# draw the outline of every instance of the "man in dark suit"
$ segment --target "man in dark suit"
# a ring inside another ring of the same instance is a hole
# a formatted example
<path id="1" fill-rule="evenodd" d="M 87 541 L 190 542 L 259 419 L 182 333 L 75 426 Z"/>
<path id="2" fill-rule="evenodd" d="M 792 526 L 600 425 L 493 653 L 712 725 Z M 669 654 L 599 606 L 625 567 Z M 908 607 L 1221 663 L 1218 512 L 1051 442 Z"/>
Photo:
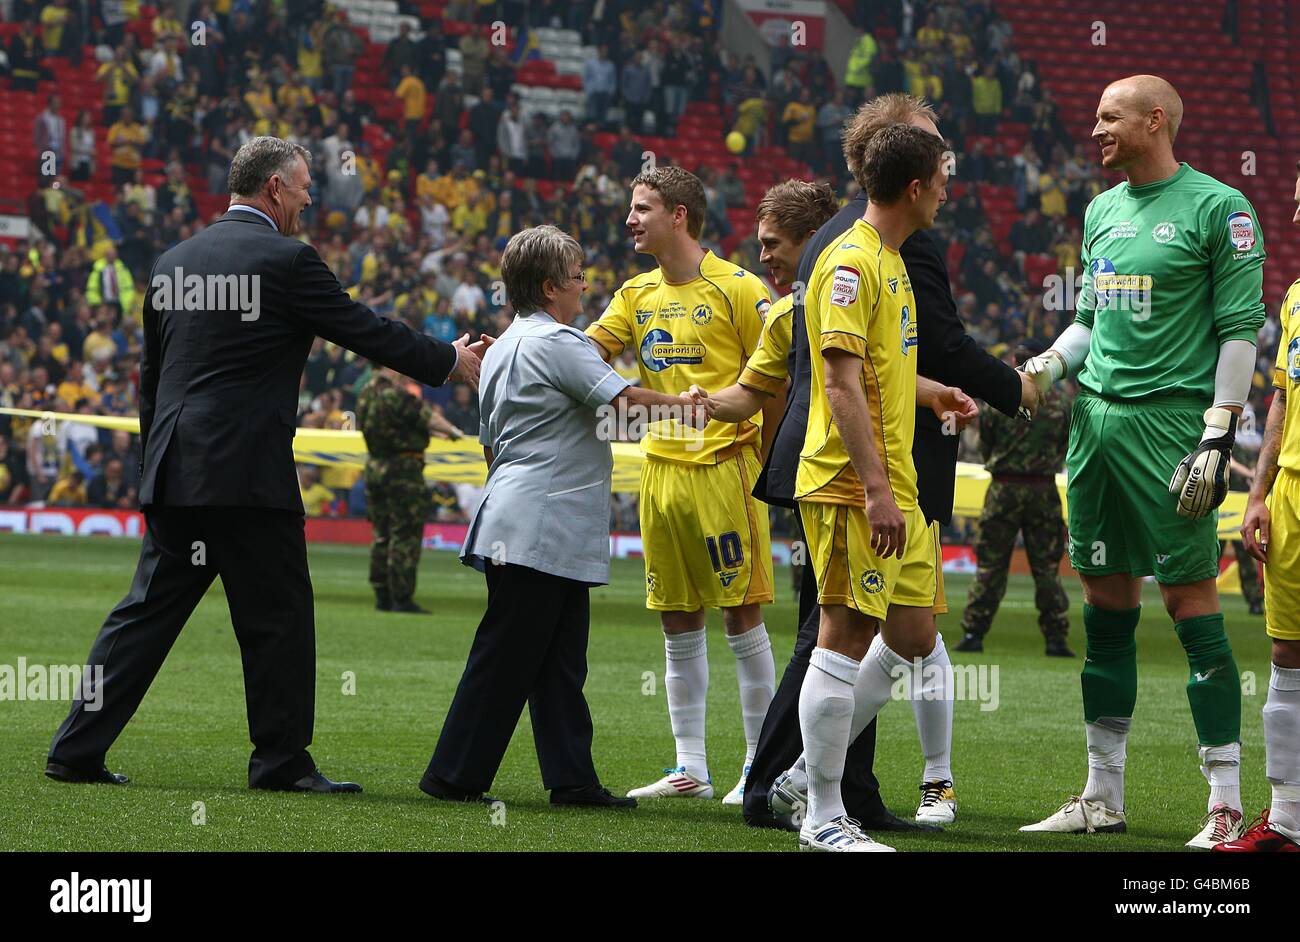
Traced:
<path id="1" fill-rule="evenodd" d="M 351 300 L 312 246 L 290 237 L 299 231 L 301 214 L 311 203 L 308 151 L 274 137 L 256 137 L 240 147 L 230 167 L 231 208 L 219 221 L 161 255 L 151 273 L 143 312 L 144 338 L 140 388 L 141 469 L 139 495 L 147 526 L 131 591 L 107 617 L 86 663 L 103 669 L 102 684 L 90 703 L 78 698 L 50 745 L 46 775 L 59 781 L 125 784 L 127 777 L 107 770 L 104 757 L 135 711 L 183 626 L 215 578 L 220 575 L 242 655 L 252 753 L 249 766 L 249 787 L 293 791 L 360 791 L 358 784 L 332 782 L 319 772 L 308 752 L 314 721 L 315 650 L 313 604 L 304 533 L 304 517 L 292 451 L 300 377 L 316 335 L 433 386 L 451 379 L 477 384 L 480 357 L 490 338 L 470 346 L 467 334 L 454 345 L 428 338 Z"/>
<path id="2" fill-rule="evenodd" d="M 917 302 L 918 374 L 955 387 L 1011 416 L 1022 406 L 1035 409 L 1038 399 L 1031 381 L 981 349 L 965 331 L 953 299 L 944 257 L 932 235 L 920 229 L 903 243 L 901 251 Z M 790 828 L 790 819 L 774 817 L 768 803 L 773 780 L 796 761 L 803 747 L 798 714 L 799 696 L 821 620 L 812 565 L 805 565 L 800 597 L 799 629 L 794 652 L 766 715 L 744 796 L 744 816 L 750 825 Z M 787 408 L 753 495 L 770 504 L 795 508 L 795 480 L 806 431 L 810 398 L 811 362 L 802 303 L 794 303 Z M 928 408 L 918 408 L 913 453 L 921 508 L 928 522 L 951 520 L 958 441 Z M 938 828 L 897 818 L 884 806 L 873 771 L 876 725 L 874 720 L 850 746 L 841 785 L 846 811 L 869 832 Z M 927 103 L 908 95 L 893 93 L 868 101 L 850 122 L 862 133 L 897 123 L 913 124 L 938 136 L 937 117 Z M 864 215 L 867 199 L 862 192 L 812 236 L 801 254 L 795 285 L 808 285 L 814 264 L 822 252 Z"/>

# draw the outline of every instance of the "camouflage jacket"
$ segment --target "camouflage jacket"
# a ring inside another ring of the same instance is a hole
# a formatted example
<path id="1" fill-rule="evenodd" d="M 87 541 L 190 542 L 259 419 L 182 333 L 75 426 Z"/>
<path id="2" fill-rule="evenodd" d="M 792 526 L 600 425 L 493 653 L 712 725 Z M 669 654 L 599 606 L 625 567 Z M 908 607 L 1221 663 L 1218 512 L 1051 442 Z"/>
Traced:
<path id="1" fill-rule="evenodd" d="M 980 447 L 987 471 L 994 474 L 1053 475 L 1062 470 L 1067 450 L 1071 412 L 1072 398 L 1058 389 L 1052 389 L 1029 424 L 1019 419 L 1009 418 L 987 405 L 982 411 L 980 419 Z"/>
<path id="2" fill-rule="evenodd" d="M 429 423 L 432 416 L 431 408 L 421 400 L 380 376 L 376 376 L 365 387 L 358 398 L 357 417 L 370 457 L 381 460 L 390 459 L 404 452 L 424 452 L 430 440 Z"/>

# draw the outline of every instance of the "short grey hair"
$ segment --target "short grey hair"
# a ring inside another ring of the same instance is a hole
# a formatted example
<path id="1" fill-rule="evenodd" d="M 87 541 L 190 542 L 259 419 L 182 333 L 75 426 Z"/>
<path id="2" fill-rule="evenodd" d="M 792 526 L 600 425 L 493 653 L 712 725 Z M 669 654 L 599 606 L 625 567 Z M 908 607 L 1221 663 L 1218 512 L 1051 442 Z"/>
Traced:
<path id="1" fill-rule="evenodd" d="M 585 262 L 583 250 L 573 237 L 552 225 L 542 225 L 521 231 L 510 239 L 501 256 L 501 269 L 508 300 L 518 314 L 528 315 L 542 309 L 547 301 L 543 288 L 545 282 L 549 281 L 557 288 L 567 284 L 571 277 L 571 266 Z"/>
<path id="2" fill-rule="evenodd" d="M 272 175 L 278 174 L 286 181 L 293 169 L 296 157 L 301 156 L 311 166 L 311 154 L 307 149 L 295 143 L 272 136 L 259 136 L 250 139 L 238 149 L 231 163 L 228 179 L 229 195 L 239 198 L 250 198 L 258 195 Z"/>

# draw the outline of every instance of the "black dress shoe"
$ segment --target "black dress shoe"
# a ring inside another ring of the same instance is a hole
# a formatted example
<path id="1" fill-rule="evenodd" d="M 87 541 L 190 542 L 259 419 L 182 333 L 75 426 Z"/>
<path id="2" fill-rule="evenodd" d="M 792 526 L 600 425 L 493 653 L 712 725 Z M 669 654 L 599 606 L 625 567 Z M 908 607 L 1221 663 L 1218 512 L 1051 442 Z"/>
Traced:
<path id="1" fill-rule="evenodd" d="M 310 774 L 287 786 L 270 789 L 274 790 L 298 792 L 335 793 L 362 792 L 362 786 L 358 784 L 349 782 L 335 782 L 325 777 L 317 768 Z"/>
<path id="2" fill-rule="evenodd" d="M 417 604 L 411 598 L 403 601 L 394 601 L 389 610 L 393 612 L 421 614 L 430 614 L 430 611 Z"/>
<path id="3" fill-rule="evenodd" d="M 1069 648 L 1064 637 L 1054 637 L 1046 639 L 1045 650 L 1045 655 L 1052 657 L 1066 657 L 1071 658 L 1075 657 L 1075 653 Z"/>
<path id="4" fill-rule="evenodd" d="M 963 638 L 955 647 L 955 651 L 970 653 L 978 653 L 984 651 L 981 635 L 970 633 L 966 633 Z"/>
<path id="5" fill-rule="evenodd" d="M 1253 601 L 1249 603 L 1248 611 L 1252 615 L 1263 615 L 1263 604 L 1259 601 Z"/>
<path id="6" fill-rule="evenodd" d="M 863 829 L 868 832 L 876 831 L 899 832 L 942 832 L 943 828 L 939 825 L 919 822 L 898 817 L 887 810 L 882 812 L 858 819 Z"/>
<path id="7" fill-rule="evenodd" d="M 380 611 L 392 611 L 392 603 L 391 598 L 387 592 L 382 592 L 376 591 L 376 609 Z"/>
<path id="8" fill-rule="evenodd" d="M 777 829 L 796 833 L 800 832 L 800 826 L 788 815 L 757 814 L 744 816 L 745 823 L 752 827 Z"/>
<path id="9" fill-rule="evenodd" d="M 424 776 L 419 783 L 420 790 L 434 798 L 444 801 L 493 804 L 496 799 L 481 792 L 471 792 L 457 787 L 435 777 Z"/>
<path id="10" fill-rule="evenodd" d="M 110 772 L 105 766 L 93 772 L 80 771 L 54 762 L 47 762 L 45 775 L 54 780 L 66 783 L 123 785 L 129 783 L 129 778 L 124 774 Z"/>
<path id="11" fill-rule="evenodd" d="M 550 801 L 551 806 L 563 806 L 567 805 L 609 808 L 637 808 L 637 802 L 635 798 L 615 796 L 605 787 L 598 784 L 568 788 L 559 788 L 551 790 Z"/>

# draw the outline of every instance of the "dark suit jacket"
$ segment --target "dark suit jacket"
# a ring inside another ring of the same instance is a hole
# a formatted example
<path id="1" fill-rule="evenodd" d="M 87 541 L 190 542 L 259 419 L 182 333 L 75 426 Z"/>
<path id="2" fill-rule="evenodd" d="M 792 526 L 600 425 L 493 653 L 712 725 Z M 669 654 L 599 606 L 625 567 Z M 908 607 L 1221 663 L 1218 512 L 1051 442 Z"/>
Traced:
<path id="1" fill-rule="evenodd" d="M 1015 415 L 1020 403 L 1021 385 L 1015 370 L 981 350 L 965 331 L 952 296 L 945 260 L 935 241 L 926 231 L 917 231 L 905 242 L 900 250 L 910 278 L 917 303 L 918 373 L 948 385 L 957 386 L 973 397 L 982 399 L 1009 416 Z M 811 361 L 802 303 L 793 307 L 792 341 L 788 364 L 792 380 L 787 396 L 787 407 L 766 463 L 752 493 L 769 504 L 793 507 L 798 460 L 804 442 L 811 392 Z M 952 509 L 958 436 L 943 435 L 941 423 L 929 409 L 918 407 L 913 456 L 916 468 L 920 507 L 928 521 L 950 522 Z M 814 234 L 802 251 L 796 281 L 808 285 L 816 259 L 835 240 L 841 237 L 866 210 L 866 197 L 860 193 Z"/>
<path id="2" fill-rule="evenodd" d="M 300 378 L 314 337 L 319 336 L 429 385 L 441 385 L 455 366 L 456 349 L 380 316 L 348 296 L 312 246 L 280 234 L 257 214 L 237 209 L 160 256 L 150 274 L 143 311 L 144 337 L 140 395 L 141 459 L 140 505 L 264 507 L 303 513 L 292 451 Z M 178 267 L 188 276 L 245 276 L 241 283 L 252 288 L 251 276 L 258 276 L 259 304 L 255 319 L 228 302 L 213 309 L 171 310 L 154 280 L 159 276 L 175 281 Z"/>

